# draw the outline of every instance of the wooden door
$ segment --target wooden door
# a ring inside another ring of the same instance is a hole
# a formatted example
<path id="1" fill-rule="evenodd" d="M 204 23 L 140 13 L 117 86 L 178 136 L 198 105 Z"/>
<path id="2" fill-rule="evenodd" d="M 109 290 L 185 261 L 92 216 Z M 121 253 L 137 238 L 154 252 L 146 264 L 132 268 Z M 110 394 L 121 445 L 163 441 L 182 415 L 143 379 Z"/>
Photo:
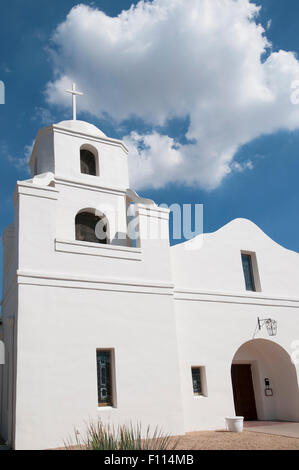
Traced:
<path id="1" fill-rule="evenodd" d="M 233 364 L 231 370 L 234 399 L 236 415 L 239 416 L 244 416 L 245 421 L 253 421 L 257 420 L 257 413 L 256 406 L 253 383 L 252 379 L 251 364 Z"/>

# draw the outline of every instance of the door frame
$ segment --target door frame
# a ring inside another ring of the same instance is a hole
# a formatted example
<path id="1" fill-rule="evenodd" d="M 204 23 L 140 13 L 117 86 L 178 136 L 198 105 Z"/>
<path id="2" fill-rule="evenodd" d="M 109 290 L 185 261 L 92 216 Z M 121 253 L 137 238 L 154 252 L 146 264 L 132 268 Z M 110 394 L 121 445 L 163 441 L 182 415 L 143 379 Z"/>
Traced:
<path id="1" fill-rule="evenodd" d="M 264 411 L 263 406 L 263 402 L 260 398 L 261 383 L 258 365 L 258 361 L 242 360 L 234 360 L 231 364 L 231 368 L 234 365 L 244 365 L 251 366 L 251 373 L 255 404 L 257 417 L 257 420 L 263 420 Z M 234 405 L 235 410 L 234 396 L 234 392 L 232 380 L 232 375 L 231 377 L 232 393 L 232 397 Z M 231 374 L 231 369 L 229 373 Z"/>

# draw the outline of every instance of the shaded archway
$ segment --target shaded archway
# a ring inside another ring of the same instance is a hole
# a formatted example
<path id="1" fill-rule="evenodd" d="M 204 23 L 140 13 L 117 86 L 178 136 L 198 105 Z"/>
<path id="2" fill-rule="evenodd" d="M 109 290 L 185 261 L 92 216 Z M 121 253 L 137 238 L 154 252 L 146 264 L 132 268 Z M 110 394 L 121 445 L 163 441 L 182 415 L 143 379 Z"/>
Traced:
<path id="1" fill-rule="evenodd" d="M 237 414 L 245 415 L 245 419 L 273 420 L 290 421 L 299 421 L 299 393 L 297 373 L 296 369 L 291 360 L 290 356 L 285 349 L 273 341 L 262 339 L 255 339 L 244 344 L 239 348 L 234 357 L 232 363 L 232 381 L 236 413 Z M 254 418 L 254 403 L 256 407 L 256 418 Z"/>
<path id="2" fill-rule="evenodd" d="M 76 240 L 80 241 L 84 241 L 92 243 L 108 244 L 108 222 L 106 216 L 103 214 L 99 214 L 95 210 L 91 209 L 86 209 L 79 212 L 76 216 L 75 222 Z"/>
<path id="3" fill-rule="evenodd" d="M 92 146 L 87 144 L 81 146 L 80 151 L 80 163 L 81 173 L 93 176 L 99 176 L 99 170 L 98 153 L 96 149 Z"/>

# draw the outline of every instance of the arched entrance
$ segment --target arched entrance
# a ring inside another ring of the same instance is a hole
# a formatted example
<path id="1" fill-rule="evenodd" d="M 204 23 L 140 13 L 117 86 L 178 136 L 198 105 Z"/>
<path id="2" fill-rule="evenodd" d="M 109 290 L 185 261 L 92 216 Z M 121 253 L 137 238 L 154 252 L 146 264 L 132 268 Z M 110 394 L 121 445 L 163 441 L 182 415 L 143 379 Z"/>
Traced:
<path id="1" fill-rule="evenodd" d="M 292 362 L 290 357 L 286 350 L 273 341 L 262 339 L 255 339 L 244 344 L 239 348 L 234 357 L 232 363 L 232 383 L 236 415 L 244 416 L 247 421 L 259 419 L 260 420 L 299 421 L 299 393 L 297 375 L 296 369 Z"/>

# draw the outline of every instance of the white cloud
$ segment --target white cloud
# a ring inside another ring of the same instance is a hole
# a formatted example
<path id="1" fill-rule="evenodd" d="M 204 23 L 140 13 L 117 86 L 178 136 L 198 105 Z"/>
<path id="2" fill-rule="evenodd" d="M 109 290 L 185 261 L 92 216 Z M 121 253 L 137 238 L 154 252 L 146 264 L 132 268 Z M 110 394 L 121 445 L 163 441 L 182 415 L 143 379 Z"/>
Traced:
<path id="1" fill-rule="evenodd" d="M 247 161 L 243 163 L 237 162 L 233 162 L 231 165 L 232 170 L 233 170 L 238 173 L 241 173 L 247 170 L 252 170 L 254 167 L 253 162 L 250 160 Z"/>
<path id="2" fill-rule="evenodd" d="M 247 0 L 155 0 L 151 2 L 141 2 L 113 19 L 95 8 L 79 5 L 72 9 L 63 23 L 58 26 L 53 37 L 55 48 L 53 57 L 56 80 L 48 84 L 46 92 L 49 103 L 69 106 L 69 98 L 64 92 L 74 80 L 86 93 L 81 100 L 80 109 L 91 113 L 99 118 L 107 114 L 118 123 L 134 115 L 155 127 L 165 124 L 171 118 L 189 116 L 190 124 L 186 137 L 190 141 L 183 145 L 178 144 L 170 137 L 153 132 L 143 136 L 133 132 L 123 138 L 133 149 L 130 156 L 132 186 L 138 189 L 146 187 L 161 187 L 170 182 L 193 183 L 207 189 L 216 188 L 228 173 L 238 170 L 234 158 L 240 146 L 263 134 L 269 134 L 279 130 L 299 129 L 299 107 L 290 103 L 291 83 L 299 77 L 299 64 L 294 54 L 286 51 L 272 52 L 264 30 L 258 23 L 259 7 Z"/>
<path id="3" fill-rule="evenodd" d="M 124 140 L 130 151 L 130 157 L 129 161 L 130 169 L 130 177 L 135 183 L 136 188 L 141 186 L 137 183 L 141 181 L 143 187 L 161 188 L 166 183 L 180 180 L 177 174 L 178 169 L 184 165 L 184 156 L 182 152 L 182 146 L 178 144 L 171 138 L 167 136 L 162 136 L 155 132 L 148 135 L 141 135 L 133 131 L 129 136 L 125 136 Z"/>
<path id="4" fill-rule="evenodd" d="M 29 173 L 29 169 L 28 165 L 32 152 L 34 144 L 34 140 L 31 145 L 25 145 L 24 150 L 24 155 L 20 157 L 16 157 L 7 152 L 7 148 L 6 151 L 1 153 L 5 154 L 9 162 L 18 170 L 25 170 Z"/>
<path id="5" fill-rule="evenodd" d="M 40 107 L 36 107 L 35 110 L 35 114 L 32 119 L 35 121 L 38 121 L 40 124 L 45 126 L 49 125 L 53 123 L 55 119 L 50 111 L 46 108 Z"/>

